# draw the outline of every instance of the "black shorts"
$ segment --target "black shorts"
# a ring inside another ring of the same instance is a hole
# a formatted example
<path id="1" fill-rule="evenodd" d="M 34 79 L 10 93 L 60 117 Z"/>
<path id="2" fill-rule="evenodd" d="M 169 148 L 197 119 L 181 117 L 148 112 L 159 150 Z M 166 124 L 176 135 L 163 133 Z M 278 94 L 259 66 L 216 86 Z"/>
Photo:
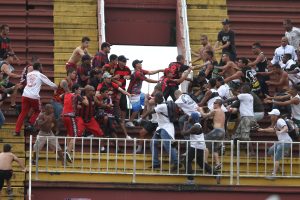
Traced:
<path id="1" fill-rule="evenodd" d="M 0 192 L 2 189 L 4 184 L 4 180 L 10 180 L 12 176 L 13 172 L 12 170 L 0 170 Z"/>
<path id="2" fill-rule="evenodd" d="M 148 132 L 148 134 L 150 133 L 151 134 L 155 131 L 158 126 L 158 124 L 156 123 L 154 123 L 150 121 L 146 121 L 141 124 L 144 129 Z"/>
<path id="3" fill-rule="evenodd" d="M 126 111 L 127 109 L 127 99 L 126 95 L 122 94 L 121 95 L 119 104 L 121 111 Z"/>

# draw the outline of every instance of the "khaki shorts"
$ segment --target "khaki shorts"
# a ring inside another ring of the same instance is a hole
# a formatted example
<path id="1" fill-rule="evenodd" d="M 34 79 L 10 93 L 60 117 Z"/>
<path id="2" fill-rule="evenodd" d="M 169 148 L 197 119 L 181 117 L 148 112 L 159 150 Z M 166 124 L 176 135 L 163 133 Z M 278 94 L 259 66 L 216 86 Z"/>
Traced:
<path id="1" fill-rule="evenodd" d="M 35 141 L 34 148 L 33 146 L 35 152 L 40 151 L 41 151 L 43 147 L 47 144 L 47 138 L 48 140 L 48 147 L 53 150 L 56 150 L 57 147 L 57 151 L 61 151 L 62 150 L 59 144 L 57 139 L 53 133 L 51 130 L 51 132 L 47 132 L 39 131 L 38 135 L 37 136 L 36 143 Z M 42 136 L 44 137 L 39 137 Z"/>

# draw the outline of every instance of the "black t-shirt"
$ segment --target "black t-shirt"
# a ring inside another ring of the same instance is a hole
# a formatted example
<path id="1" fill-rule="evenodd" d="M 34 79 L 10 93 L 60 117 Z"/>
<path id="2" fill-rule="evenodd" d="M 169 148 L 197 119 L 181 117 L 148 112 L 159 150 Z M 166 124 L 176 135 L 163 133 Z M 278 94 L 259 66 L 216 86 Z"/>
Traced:
<path id="1" fill-rule="evenodd" d="M 10 45 L 11 40 L 8 38 L 2 38 L 0 35 L 0 57 L 2 60 L 4 55 L 7 51 L 8 52 Z"/>
<path id="2" fill-rule="evenodd" d="M 236 54 L 235 39 L 235 33 L 231 30 L 230 29 L 228 33 L 227 31 L 227 33 L 222 30 L 218 33 L 218 41 L 222 42 L 223 45 L 227 43 L 228 40 L 230 43 L 230 44 L 227 48 L 223 48 L 222 50 L 222 54 L 223 53 L 227 52 Z"/>

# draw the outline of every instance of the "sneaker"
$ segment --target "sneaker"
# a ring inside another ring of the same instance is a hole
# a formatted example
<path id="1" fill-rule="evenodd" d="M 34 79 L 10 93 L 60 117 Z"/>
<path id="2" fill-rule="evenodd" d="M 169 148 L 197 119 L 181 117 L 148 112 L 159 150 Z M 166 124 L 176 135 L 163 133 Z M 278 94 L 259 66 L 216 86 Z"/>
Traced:
<path id="1" fill-rule="evenodd" d="M 190 185 L 194 185 L 195 183 L 195 181 L 193 180 L 188 180 L 183 184 Z"/>
<path id="2" fill-rule="evenodd" d="M 66 160 L 71 163 L 73 162 L 72 158 L 69 152 L 67 151 L 65 152 L 66 156 Z"/>
<path id="3" fill-rule="evenodd" d="M 9 188 L 6 189 L 6 192 L 8 196 L 13 196 L 13 189 L 9 187 Z"/>
<path id="4" fill-rule="evenodd" d="M 20 132 L 15 132 L 14 131 L 13 136 L 20 136 Z"/>
<path id="5" fill-rule="evenodd" d="M 216 172 L 217 171 L 221 169 L 222 165 L 222 163 L 217 164 L 214 168 Z"/>
<path id="6" fill-rule="evenodd" d="M 101 153 L 107 153 L 106 148 L 102 146 L 100 150 Z"/>
<path id="7" fill-rule="evenodd" d="M 128 135 L 127 134 L 126 139 L 130 140 L 134 139 L 130 136 Z"/>
<path id="8" fill-rule="evenodd" d="M 275 180 L 276 178 L 276 174 L 272 173 L 270 176 L 266 176 L 266 179 L 271 180 Z"/>
<path id="9" fill-rule="evenodd" d="M 130 121 L 126 123 L 126 126 L 129 127 L 134 127 L 136 126 L 132 123 L 134 122 L 130 122 Z"/>

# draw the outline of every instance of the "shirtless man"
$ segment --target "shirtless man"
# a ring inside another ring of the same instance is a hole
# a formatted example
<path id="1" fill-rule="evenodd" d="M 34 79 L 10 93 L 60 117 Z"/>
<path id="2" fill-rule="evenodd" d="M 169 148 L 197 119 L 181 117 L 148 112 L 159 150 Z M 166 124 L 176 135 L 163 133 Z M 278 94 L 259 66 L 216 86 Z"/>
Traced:
<path id="1" fill-rule="evenodd" d="M 223 76 L 226 80 L 226 78 L 232 76 L 238 69 L 237 65 L 232 61 L 230 59 L 229 53 L 224 53 L 222 56 L 222 62 L 226 64 L 224 66 L 216 67 L 221 70 L 223 71 L 219 72 L 219 75 Z"/>
<path id="2" fill-rule="evenodd" d="M 13 161 L 16 161 L 23 170 L 25 172 L 26 172 L 26 168 L 24 165 L 23 161 L 16 156 L 11 151 L 12 146 L 9 144 L 4 144 L 2 153 L 0 153 L 0 194 L 4 184 L 4 180 L 8 181 L 7 182 L 7 190 L 6 190 L 8 195 L 11 196 L 12 194 L 11 184 L 10 180 L 12 176 L 13 173 L 12 166 Z"/>
<path id="3" fill-rule="evenodd" d="M 273 81 L 271 80 L 269 80 L 265 82 L 268 86 L 272 86 L 275 87 L 275 91 L 278 93 L 281 93 L 285 91 L 289 90 L 289 82 L 288 73 L 281 69 L 281 66 L 278 64 L 273 64 L 272 71 L 268 72 L 257 72 L 258 75 L 266 75 L 268 76 L 273 75 L 271 76 L 275 75 L 279 78 Z"/>
<path id="4" fill-rule="evenodd" d="M 202 114 L 200 115 L 204 118 L 212 117 L 213 119 L 213 127 L 214 129 L 212 131 L 205 135 L 205 140 L 224 140 L 225 136 L 225 130 L 224 126 L 225 122 L 225 114 L 223 110 L 221 108 L 222 104 L 222 100 L 220 99 L 216 99 L 213 106 L 213 110 L 212 110 L 208 113 L 204 113 L 203 109 L 201 107 L 197 110 Z M 215 142 L 207 144 L 207 148 L 211 151 L 213 152 L 213 156 L 215 160 L 216 164 L 215 169 L 218 170 L 221 168 L 221 165 L 219 157 L 219 153 L 218 153 L 221 146 L 221 145 Z M 212 148 L 213 145 L 213 150 Z"/>
<path id="5" fill-rule="evenodd" d="M 66 71 L 70 68 L 75 68 L 73 69 L 77 70 L 77 65 L 81 60 L 82 56 L 86 54 L 89 54 L 87 49 L 89 45 L 90 39 L 90 38 L 85 36 L 85 37 L 82 38 L 82 44 L 76 48 L 74 50 L 71 56 L 66 64 Z"/>
<path id="6" fill-rule="evenodd" d="M 41 112 L 36 121 L 36 125 L 37 125 L 39 130 L 40 130 L 37 136 L 34 146 L 33 164 L 35 164 L 35 162 L 38 158 L 36 154 L 37 152 L 39 153 L 46 144 L 47 146 L 47 137 L 48 139 L 48 146 L 55 151 L 57 148 L 57 152 L 59 157 L 62 162 L 62 165 L 64 165 L 64 162 L 62 150 L 55 136 L 52 131 L 52 128 L 58 128 L 57 125 L 54 114 L 54 109 L 52 105 L 50 104 L 46 104 L 44 112 Z"/>
<path id="7" fill-rule="evenodd" d="M 200 43 L 202 46 L 203 47 L 199 48 L 198 52 L 192 52 L 192 55 L 196 56 L 196 59 L 191 63 L 193 64 L 200 60 L 204 60 L 204 52 L 209 51 L 213 52 L 213 48 L 212 47 L 208 41 L 208 39 L 207 35 L 201 35 L 200 39 Z"/>

